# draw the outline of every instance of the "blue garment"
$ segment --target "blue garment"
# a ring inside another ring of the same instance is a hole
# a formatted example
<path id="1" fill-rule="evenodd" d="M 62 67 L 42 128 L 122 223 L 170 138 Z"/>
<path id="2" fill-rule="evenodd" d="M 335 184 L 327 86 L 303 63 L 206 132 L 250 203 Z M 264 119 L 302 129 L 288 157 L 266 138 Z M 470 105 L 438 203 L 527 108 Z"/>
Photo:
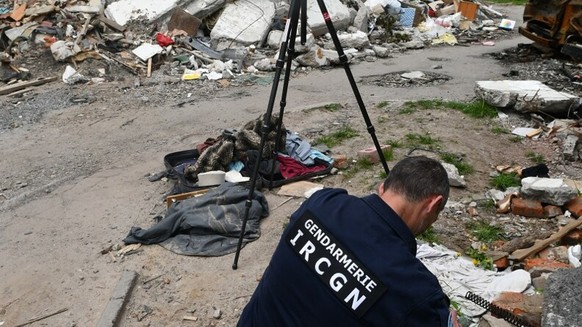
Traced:
<path id="1" fill-rule="evenodd" d="M 416 257 L 416 242 L 413 235 L 398 215 L 376 194 L 360 198 L 349 195 L 342 189 L 323 189 L 313 194 L 292 216 L 272 259 L 250 301 L 241 314 L 237 327 L 331 326 L 335 327 L 374 326 L 395 326 L 410 327 L 447 326 L 449 317 L 448 300 L 435 277 Z"/>
<path id="2" fill-rule="evenodd" d="M 327 156 L 318 150 L 312 149 L 311 150 L 310 158 L 315 159 L 317 158 L 325 161 L 329 163 L 329 164 L 333 164 L 334 159 Z"/>
<path id="3" fill-rule="evenodd" d="M 311 153 L 311 146 L 308 142 L 304 140 L 296 133 L 287 130 L 286 141 L 286 151 L 289 156 L 306 166 L 310 166 L 314 165 L 314 160 L 310 157 Z"/>

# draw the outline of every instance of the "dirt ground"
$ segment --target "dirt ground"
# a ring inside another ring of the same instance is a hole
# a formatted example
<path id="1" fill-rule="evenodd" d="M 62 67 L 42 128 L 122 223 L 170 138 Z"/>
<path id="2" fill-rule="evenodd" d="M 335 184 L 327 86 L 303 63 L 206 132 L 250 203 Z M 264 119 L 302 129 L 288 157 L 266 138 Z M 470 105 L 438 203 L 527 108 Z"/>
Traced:
<path id="1" fill-rule="evenodd" d="M 232 269 L 234 254 L 211 258 L 179 256 L 155 245 L 142 247 L 134 254 L 118 257 L 103 250 L 120 245 L 132 226 L 148 227 L 154 224 L 154 216 L 164 212 L 163 195 L 171 188 L 168 181 L 149 182 L 146 176 L 163 170 L 163 156 L 171 152 L 188 149 L 229 127 L 237 128 L 265 112 L 271 88 L 270 83 L 244 83 L 223 87 L 214 82 L 182 82 L 165 67 L 161 67 L 150 80 L 143 78 L 137 87 L 133 76 L 120 72 L 104 84 L 71 86 L 56 82 L 42 86 L 20 98 L 0 97 L 0 172 L 0 315 L 0 325 L 12 326 L 63 308 L 68 310 L 29 326 L 93 326 L 98 321 L 123 271 L 136 271 L 139 276 L 120 326 L 235 326 L 239 315 L 254 290 L 290 215 L 303 199 L 277 195 L 277 189 L 265 192 L 272 212 L 261 224 L 262 236 L 242 250 L 237 271 Z M 440 46 L 394 54 L 392 58 L 352 65 L 351 69 L 358 82 L 372 75 L 418 70 L 447 75 L 450 79 L 418 86 L 357 84 L 381 143 L 402 140 L 408 133 L 427 134 L 440 140 L 442 150 L 462 155 L 476 170 L 466 177 L 467 189 L 453 189 L 451 201 L 465 204 L 483 199 L 493 167 L 500 164 L 532 165 L 525 154 L 532 151 L 543 155 L 553 177 L 581 178 L 580 163 L 565 164 L 560 160 L 559 143 L 544 139 L 515 141 L 510 134 L 493 134 L 492 127 L 514 128 L 532 126 L 529 118 L 508 111 L 509 119 L 475 119 L 447 110 L 421 110 L 407 114 L 401 114 L 401 105 L 408 100 L 433 99 L 468 101 L 474 98 L 474 81 L 506 78 L 521 79 L 529 71 L 539 71 L 539 65 L 550 65 L 551 59 L 520 62 L 497 59 L 530 42 L 514 31 L 508 37 L 495 41 L 496 45 Z M 332 149 L 334 154 L 342 153 L 353 159 L 357 150 L 373 145 L 342 68 L 295 73 L 290 83 L 284 124 L 310 141 L 345 124 L 359 131 L 360 136 Z M 435 225 L 436 231 L 450 248 L 463 250 L 471 241 L 463 224 L 481 218 L 502 226 L 508 238 L 523 236 L 533 230 L 554 230 L 557 222 L 483 213 L 479 218 L 452 208 Z M 355 194 L 368 194 L 380 180 L 381 167 L 377 165 L 347 178 L 343 175 L 330 176 L 317 181 L 327 187 L 340 186 Z M 31 59 L 46 66 L 37 75 L 60 74 L 64 68 L 55 63 L 45 54 Z M 500 7 L 513 19 L 520 21 L 522 7 Z M 321 104 L 340 103 L 342 108 L 336 111 L 325 110 Z M 395 149 L 395 160 L 404 157 L 410 149 Z M 184 321 L 183 316 L 197 317 L 197 321 Z"/>

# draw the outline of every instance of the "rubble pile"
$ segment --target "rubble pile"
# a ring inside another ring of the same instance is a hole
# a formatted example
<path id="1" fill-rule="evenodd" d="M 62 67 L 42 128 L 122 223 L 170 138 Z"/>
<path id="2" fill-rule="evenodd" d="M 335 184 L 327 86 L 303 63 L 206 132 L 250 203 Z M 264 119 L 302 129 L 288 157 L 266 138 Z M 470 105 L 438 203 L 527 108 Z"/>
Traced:
<path id="1" fill-rule="evenodd" d="M 170 63 L 182 80 L 203 79 L 215 80 L 232 78 L 238 75 L 273 70 L 283 34 L 290 5 L 288 1 L 256 0 L 250 1 L 200 0 L 145 1 L 59 0 L 2 0 L 0 4 L 0 62 L 0 80 L 8 84 L 29 79 L 40 73 L 19 64 L 24 56 L 49 50 L 55 62 L 68 64 L 61 79 L 68 84 L 92 82 L 99 83 L 112 78 L 107 70 L 86 77 L 76 71 L 77 64 L 88 59 L 104 61 L 109 66 L 123 69 L 135 76 L 149 76 L 164 63 Z M 326 5 L 342 46 L 350 61 L 367 60 L 388 57 L 390 52 L 424 47 L 428 45 L 489 42 L 513 29 L 513 25 L 494 9 L 477 1 L 440 0 L 436 1 L 421 0 L 329 0 Z M 339 59 L 316 0 L 307 0 L 307 27 L 306 44 L 296 41 L 294 66 L 321 67 L 339 63 Z"/>

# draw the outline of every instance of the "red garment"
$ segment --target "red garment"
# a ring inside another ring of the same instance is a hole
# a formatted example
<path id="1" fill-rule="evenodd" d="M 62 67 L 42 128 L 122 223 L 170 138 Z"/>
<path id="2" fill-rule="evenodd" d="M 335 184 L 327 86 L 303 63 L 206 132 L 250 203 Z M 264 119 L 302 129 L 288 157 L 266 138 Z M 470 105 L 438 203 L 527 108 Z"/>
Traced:
<path id="1" fill-rule="evenodd" d="M 292 158 L 287 156 L 277 155 L 277 160 L 280 164 L 279 166 L 281 174 L 285 179 L 304 175 L 309 173 L 321 171 L 327 168 L 324 164 L 320 164 L 311 166 L 306 166 Z"/>

